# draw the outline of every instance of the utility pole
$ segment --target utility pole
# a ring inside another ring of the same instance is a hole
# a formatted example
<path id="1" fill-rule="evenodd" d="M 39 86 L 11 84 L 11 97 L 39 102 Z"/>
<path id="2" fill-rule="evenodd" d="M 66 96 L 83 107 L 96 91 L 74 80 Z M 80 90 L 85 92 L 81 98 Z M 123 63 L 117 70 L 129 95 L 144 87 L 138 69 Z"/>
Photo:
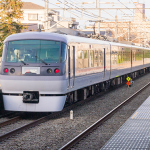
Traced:
<path id="1" fill-rule="evenodd" d="M 99 15 L 98 20 L 102 19 L 101 18 L 101 14 L 100 5 L 100 0 L 97 1 L 99 1 L 98 5 L 99 3 L 98 7 L 99 5 Z M 100 20 L 98 23 L 98 34 L 100 34 Z"/>
<path id="2" fill-rule="evenodd" d="M 116 13 L 115 20 L 115 37 L 117 40 L 118 32 L 118 8 Z"/>
<path id="3" fill-rule="evenodd" d="M 98 0 L 95 0 L 95 8 L 98 8 Z"/>
<path id="4" fill-rule="evenodd" d="M 65 18 L 65 0 L 64 1 L 64 5 L 63 14 L 63 18 Z"/>
<path id="5" fill-rule="evenodd" d="M 93 30 L 94 28 L 94 34 L 96 34 L 95 31 L 95 26 L 96 22 L 100 23 L 102 21 L 100 20 L 89 20 L 89 22 L 94 22 Z"/>
<path id="6" fill-rule="evenodd" d="M 128 41 L 130 41 L 130 26 L 131 22 L 129 20 L 128 29 Z"/>
<path id="7" fill-rule="evenodd" d="M 48 6 L 49 0 L 45 0 L 45 29 L 48 29 Z"/>

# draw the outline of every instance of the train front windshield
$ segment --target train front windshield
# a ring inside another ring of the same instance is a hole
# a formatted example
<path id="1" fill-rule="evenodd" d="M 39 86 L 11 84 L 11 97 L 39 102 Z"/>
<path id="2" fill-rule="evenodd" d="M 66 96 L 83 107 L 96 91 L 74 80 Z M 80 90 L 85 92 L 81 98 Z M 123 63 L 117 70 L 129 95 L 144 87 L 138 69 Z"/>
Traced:
<path id="1" fill-rule="evenodd" d="M 11 62 L 18 63 L 16 62 L 34 63 L 59 63 L 60 59 L 59 60 L 60 48 L 60 44 L 61 42 L 46 40 L 19 40 L 17 41 L 12 41 L 8 42 L 7 56 L 6 61 L 7 62 Z"/>

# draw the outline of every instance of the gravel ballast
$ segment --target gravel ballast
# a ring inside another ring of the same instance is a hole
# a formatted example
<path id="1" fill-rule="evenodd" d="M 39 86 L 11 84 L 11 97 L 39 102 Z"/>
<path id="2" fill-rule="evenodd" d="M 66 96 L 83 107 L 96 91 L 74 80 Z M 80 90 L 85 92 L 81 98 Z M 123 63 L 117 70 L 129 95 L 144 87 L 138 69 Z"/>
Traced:
<path id="1" fill-rule="evenodd" d="M 149 96 L 150 90 L 149 86 L 148 88 L 141 93 L 141 94 L 136 97 L 130 102 L 127 104 L 122 108 L 114 115 L 101 126 L 99 127 L 95 130 L 92 133 L 82 140 L 71 149 L 72 150 L 84 150 L 82 149 L 89 150 L 94 150 L 102 148 L 102 147 L 115 133 L 125 122 L 139 107 Z"/>
<path id="2" fill-rule="evenodd" d="M 57 117 L 39 125 L 33 128 L 27 130 L 4 141 L 0 143 L 0 148 L 3 149 L 49 149 L 51 150 L 58 149 L 76 136 L 103 116 L 123 101 L 150 81 L 150 74 L 148 74 L 140 78 L 135 81 L 133 86 L 129 88 L 125 85 L 124 85 L 120 88 L 108 93 L 103 96 L 100 97 L 81 106 L 76 107 L 73 111 L 74 115 L 74 119 L 70 121 L 70 113 L 69 111 Z M 119 127 L 117 127 L 118 123 L 121 126 L 127 118 L 131 116 L 132 115 L 128 112 L 134 113 L 133 107 L 129 105 L 126 109 L 125 107 L 125 113 L 120 112 L 120 116 L 122 116 L 121 118 L 126 118 L 124 119 L 117 118 L 115 119 L 107 121 L 109 123 L 107 125 L 100 127 L 98 135 L 95 134 L 92 138 L 92 140 L 99 139 L 99 141 L 95 142 L 99 145 L 94 144 L 92 148 L 96 149 L 100 149 L 103 145 L 114 133 Z M 149 87 L 146 91 L 146 92 L 142 98 L 146 99 L 149 95 L 150 90 L 148 91 Z M 104 126 L 108 126 L 109 129 L 110 127 L 110 131 L 108 131 L 108 133 Z M 75 146 L 74 149 L 80 149 L 80 142 L 77 148 Z M 88 147 L 82 146 L 81 149 L 88 149 Z M 114 121 L 113 122 L 115 126 L 113 128 L 111 125 L 112 121 Z M 102 137 L 107 137 L 103 139 Z M 88 144 L 90 142 L 87 142 L 87 146 Z M 141 102 L 140 99 L 139 97 L 139 101 Z M 132 110 L 133 112 L 129 111 Z"/>

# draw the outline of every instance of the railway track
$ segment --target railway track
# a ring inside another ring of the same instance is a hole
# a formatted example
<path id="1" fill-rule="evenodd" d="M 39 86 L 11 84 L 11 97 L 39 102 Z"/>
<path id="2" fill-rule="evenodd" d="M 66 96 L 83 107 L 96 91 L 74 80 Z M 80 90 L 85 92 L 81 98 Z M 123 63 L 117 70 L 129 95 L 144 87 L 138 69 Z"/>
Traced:
<path id="1" fill-rule="evenodd" d="M 35 120 L 36 121 L 33 121 L 20 127 L 6 133 L 2 135 L 0 135 L 0 141 L 2 141 L 8 138 L 25 130 L 35 126 L 41 123 L 45 122 L 62 114 L 63 113 L 64 113 L 69 110 L 71 110 L 76 107 L 80 105 L 82 105 L 87 102 L 92 100 L 102 95 L 107 93 L 108 91 L 109 93 L 109 89 L 107 92 L 101 92 L 95 95 L 90 97 L 85 100 L 77 102 L 72 105 L 66 107 L 60 112 L 51 113 L 51 114 L 45 116 Z M 7 125 L 12 124 L 22 119 L 20 116 L 16 116 L 18 117 L 15 117 L 4 122 L 0 123 L 0 130 L 3 126 L 4 127 Z M 118 88 L 117 86 L 116 88 Z"/>
<path id="2" fill-rule="evenodd" d="M 76 144 L 82 140 L 84 138 L 94 131 L 95 129 L 101 125 L 113 115 L 125 105 L 138 95 L 144 90 L 148 87 L 150 86 L 150 83 L 147 84 L 143 87 L 128 98 L 112 110 L 104 116 L 89 127 L 85 130 L 70 141 L 59 149 L 60 150 L 65 150 L 70 149 Z"/>
<path id="3" fill-rule="evenodd" d="M 0 123 L 0 128 L 12 123 L 13 123 L 21 119 L 21 117 L 19 116 L 15 116 L 17 117 L 14 117 L 6 121 Z"/>
<path id="4" fill-rule="evenodd" d="M 105 92 L 103 92 L 97 93 L 97 94 L 86 99 L 87 100 L 80 101 L 70 106 L 66 107 L 60 112 L 51 113 L 50 115 L 47 115 L 43 117 L 41 117 L 37 119 L 36 120 L 17 128 L 2 135 L 0 135 L 0 141 L 6 140 L 5 139 L 10 137 L 23 131 L 30 128 L 35 126 L 41 123 L 45 122 L 62 114 L 69 110 L 71 110 L 80 105 L 82 105 L 87 102 L 92 100 L 104 94 L 105 94 L 110 91 L 118 88 L 121 86 L 125 85 L 123 84 L 121 85 L 120 85 L 116 87 Z M 15 122 L 20 120 L 21 119 L 20 116 L 18 116 L 16 117 L 6 121 L 7 122 L 3 122 L 1 125 L 0 123 L 0 128 L 6 126 L 4 125 L 8 125 L 12 123 L 16 123 Z"/>

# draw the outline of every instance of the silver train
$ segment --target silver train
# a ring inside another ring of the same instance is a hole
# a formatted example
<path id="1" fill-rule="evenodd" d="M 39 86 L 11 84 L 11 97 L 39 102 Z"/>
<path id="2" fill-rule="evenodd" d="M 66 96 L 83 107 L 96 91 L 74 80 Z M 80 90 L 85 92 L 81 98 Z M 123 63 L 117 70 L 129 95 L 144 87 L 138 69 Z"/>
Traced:
<path id="1" fill-rule="evenodd" d="M 113 86 L 120 84 L 125 80 L 126 76 L 131 75 L 133 79 L 139 74 L 149 71 L 150 63 L 150 49 L 136 46 L 97 40 L 75 36 L 63 35 L 53 33 L 37 32 L 31 32 L 29 33 L 21 33 L 8 36 L 4 42 L 3 53 L 2 57 L 0 79 L 2 92 L 4 105 L 5 110 L 14 111 L 44 112 L 50 112 L 61 111 L 65 104 L 72 103 L 82 99 L 85 99 L 89 96 Z"/>

